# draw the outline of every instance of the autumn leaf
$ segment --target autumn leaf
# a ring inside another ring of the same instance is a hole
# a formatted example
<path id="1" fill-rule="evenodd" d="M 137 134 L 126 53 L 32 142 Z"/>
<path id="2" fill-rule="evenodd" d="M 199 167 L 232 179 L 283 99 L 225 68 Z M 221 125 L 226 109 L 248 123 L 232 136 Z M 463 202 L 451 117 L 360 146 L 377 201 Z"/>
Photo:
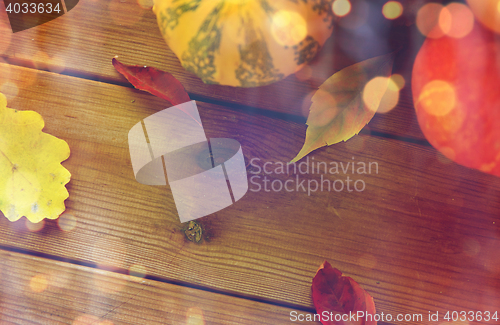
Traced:
<path id="1" fill-rule="evenodd" d="M 375 77 L 380 76 L 388 78 L 391 74 L 394 57 L 393 53 L 369 59 L 342 69 L 325 81 L 311 98 L 312 103 L 306 124 L 308 125 L 305 142 L 302 149 L 291 162 L 296 162 L 314 150 L 324 146 L 346 141 L 360 132 L 363 127 L 372 119 L 389 83 L 389 78 L 386 83 L 382 83 L 377 87 L 371 89 L 369 94 L 363 94 L 365 85 Z"/>
<path id="2" fill-rule="evenodd" d="M 337 315 L 337 317 L 322 317 L 321 321 L 323 325 L 376 325 L 375 316 L 376 311 L 373 299 L 364 289 L 350 277 L 342 276 L 342 272 L 337 269 L 332 267 L 327 261 L 323 262 L 312 281 L 312 296 L 317 314 L 324 315 L 323 313 L 330 315 Z M 367 314 L 373 315 L 366 320 Z M 347 315 L 350 317 L 344 316 L 343 320 L 341 315 Z M 361 317 L 352 317 L 353 314 Z"/>
<path id="3" fill-rule="evenodd" d="M 190 101 L 189 96 L 180 82 L 173 76 L 170 73 L 156 69 L 152 67 L 135 66 L 123 64 L 113 57 L 112 63 L 116 70 L 120 73 L 136 88 L 140 90 L 146 91 L 158 97 L 165 99 L 174 106 L 186 102 Z"/>
<path id="4" fill-rule="evenodd" d="M 70 151 L 68 144 L 64 141 L 42 131 L 44 124 L 43 117 L 34 111 L 19 111 L 8 108 L 5 96 L 0 93 L 0 209 L 10 221 L 15 221 L 24 216 L 30 221 L 36 223 L 45 218 L 56 219 L 65 209 L 64 201 L 69 195 L 65 187 L 70 179 L 70 173 L 60 163 L 69 157 Z"/>

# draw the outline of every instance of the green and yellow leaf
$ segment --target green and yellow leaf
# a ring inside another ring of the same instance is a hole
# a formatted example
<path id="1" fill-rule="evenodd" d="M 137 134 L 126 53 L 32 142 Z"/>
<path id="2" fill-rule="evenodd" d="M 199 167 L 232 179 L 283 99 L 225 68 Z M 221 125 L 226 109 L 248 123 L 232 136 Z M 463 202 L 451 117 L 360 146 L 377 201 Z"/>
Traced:
<path id="1" fill-rule="evenodd" d="M 302 149 L 291 162 L 296 162 L 311 152 L 324 146 L 346 141 L 360 132 L 365 125 L 372 119 L 387 89 L 393 65 L 394 54 L 389 54 L 369 59 L 345 68 L 337 72 L 323 83 L 311 99 L 312 103 L 307 121 L 306 139 Z M 377 76 L 386 77 L 386 82 L 377 83 L 374 87 L 369 87 L 369 93 L 364 93 L 366 84 Z"/>

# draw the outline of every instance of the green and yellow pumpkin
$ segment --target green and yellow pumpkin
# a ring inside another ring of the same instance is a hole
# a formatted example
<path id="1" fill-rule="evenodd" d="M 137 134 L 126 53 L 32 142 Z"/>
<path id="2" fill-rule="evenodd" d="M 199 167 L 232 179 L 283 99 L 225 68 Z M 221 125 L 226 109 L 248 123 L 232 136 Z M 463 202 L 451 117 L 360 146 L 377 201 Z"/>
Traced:
<path id="1" fill-rule="evenodd" d="M 185 69 L 194 73 L 206 83 L 246 87 L 262 86 L 278 81 L 300 69 L 314 57 L 331 34 L 333 17 L 331 6 L 333 0 L 155 0 L 154 9 L 160 29 L 169 47 L 177 56 Z"/>

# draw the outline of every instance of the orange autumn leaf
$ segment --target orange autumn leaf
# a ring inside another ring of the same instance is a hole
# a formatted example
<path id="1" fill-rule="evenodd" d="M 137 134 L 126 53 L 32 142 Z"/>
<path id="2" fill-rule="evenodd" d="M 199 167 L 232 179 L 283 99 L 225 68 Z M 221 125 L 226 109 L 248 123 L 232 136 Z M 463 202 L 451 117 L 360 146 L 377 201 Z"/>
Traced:
<path id="1" fill-rule="evenodd" d="M 365 85 L 376 76 L 390 77 L 395 54 L 391 53 L 363 61 L 345 68 L 334 74 L 321 85 L 311 99 L 312 103 L 307 121 L 306 139 L 302 149 L 291 162 L 296 162 L 311 152 L 324 146 L 346 141 L 359 133 L 362 129 L 373 117 L 387 89 L 390 80 L 371 90 L 369 94 L 364 94 Z"/>
<path id="2" fill-rule="evenodd" d="M 316 310 L 317 314 L 322 315 L 321 322 L 324 325 L 377 325 L 376 321 L 372 319 L 366 320 L 366 315 L 370 314 L 373 318 L 376 312 L 373 299 L 363 288 L 350 277 L 342 276 L 342 272 L 337 269 L 332 267 L 327 261 L 323 262 L 312 281 L 312 297 Z M 338 317 L 322 317 L 325 315 L 338 315 Z M 356 317 L 351 316 L 356 314 Z M 348 315 L 343 317 L 341 315 Z"/>

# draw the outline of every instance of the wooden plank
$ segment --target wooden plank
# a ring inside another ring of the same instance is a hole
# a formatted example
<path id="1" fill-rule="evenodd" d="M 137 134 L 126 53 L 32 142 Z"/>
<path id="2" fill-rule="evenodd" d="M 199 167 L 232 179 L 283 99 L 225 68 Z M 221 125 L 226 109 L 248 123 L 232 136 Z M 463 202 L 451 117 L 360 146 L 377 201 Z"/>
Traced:
<path id="1" fill-rule="evenodd" d="M 107 0 L 103 1 L 83 0 L 72 11 L 57 19 L 36 28 L 13 34 L 6 29 L 3 33 L 10 34 L 7 38 L 0 40 L 0 55 L 9 62 L 25 66 L 121 84 L 129 84 L 114 69 L 111 64 L 111 59 L 118 55 L 124 63 L 153 66 L 170 72 L 180 80 L 194 99 L 208 101 L 215 103 L 222 101 L 228 104 L 245 106 L 239 108 L 253 111 L 248 106 L 294 115 L 305 123 L 310 104 L 310 95 L 333 73 L 349 65 L 384 53 L 380 47 L 363 47 L 356 50 L 354 55 L 346 54 L 339 43 L 332 40 L 343 40 L 352 38 L 351 31 L 336 26 L 334 36 L 325 46 L 320 55 L 310 66 L 310 78 L 291 76 L 285 80 L 268 86 L 248 89 L 203 84 L 200 79 L 184 70 L 176 57 L 169 49 L 162 38 L 152 11 L 142 9 L 135 1 Z M 408 88 L 411 67 L 408 63 L 419 48 L 421 40 L 408 36 L 416 34 L 414 30 L 405 26 L 393 26 L 388 35 L 395 29 L 400 37 L 389 41 L 385 53 L 390 52 L 390 46 L 400 47 L 402 43 L 407 47 L 400 55 L 395 71 L 404 74 L 407 85 L 401 96 L 400 106 L 388 114 L 378 115 L 370 122 L 369 128 L 376 132 L 386 133 L 397 136 L 424 139 L 414 115 L 409 86 Z M 0 21 L 9 26 L 2 2 L 0 6 Z"/>
<path id="2" fill-rule="evenodd" d="M 490 310 L 500 305 L 498 275 L 500 271 L 497 255 L 500 182 L 498 178 L 465 168 L 445 160 L 429 147 L 371 136 L 358 136 L 347 142 L 319 150 L 309 157 L 317 162 L 377 162 L 378 173 L 363 174 L 349 172 L 322 175 L 330 181 L 351 179 L 364 181 L 365 191 L 319 191 L 308 194 L 299 188 L 292 191 L 257 191 L 255 186 L 236 204 L 199 221 L 204 227 L 205 239 L 199 244 L 189 242 L 183 233 L 169 187 L 139 185 L 133 177 L 127 145 L 127 131 L 140 120 L 165 107 L 163 101 L 141 92 L 118 86 L 10 66 L 10 79 L 19 89 L 18 95 L 10 101 L 10 107 L 35 109 L 46 119 L 46 131 L 67 141 L 73 153 L 64 164 L 72 174 L 66 211 L 77 219 L 72 231 L 61 231 L 56 221 L 48 221 L 40 232 L 27 232 L 22 222 L 10 223 L 4 218 L 0 218 L 0 245 L 19 248 L 71 259 L 118 271 L 127 270 L 133 263 L 146 266 L 150 274 L 165 280 L 192 284 L 209 289 L 312 309 L 310 294 L 311 280 L 320 264 L 326 260 L 362 284 L 374 297 L 379 311 L 405 313 L 452 310 Z M 260 159 L 256 165 L 289 161 L 301 147 L 305 130 L 304 126 L 264 115 L 248 114 L 220 106 L 198 102 L 199 110 L 208 137 L 228 137 L 240 141 L 247 160 Z M 296 175 L 268 174 L 270 181 L 294 180 Z M 322 180 L 320 174 L 297 175 L 306 182 Z M 6 65 L 0 65 L 0 76 L 5 75 Z M 249 166 L 249 172 L 258 172 L 259 167 Z M 263 171 L 252 176 L 266 176 Z"/>
<path id="3" fill-rule="evenodd" d="M 96 324 L 108 325 L 113 324 L 243 324 L 270 323 L 275 324 L 286 323 L 290 318 L 290 313 L 294 311 L 305 316 L 311 314 L 306 311 L 299 311 L 288 308 L 200 290 L 173 284 L 159 282 L 147 278 L 146 270 L 136 265 L 131 274 L 121 274 L 18 253 L 0 250 L 0 323 L 5 324 Z"/>

